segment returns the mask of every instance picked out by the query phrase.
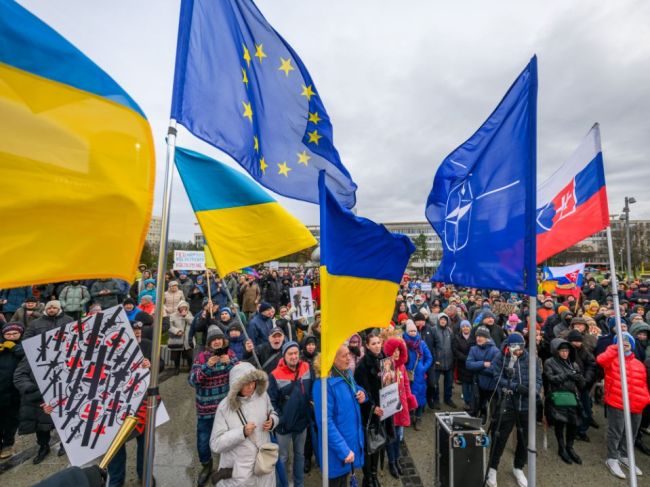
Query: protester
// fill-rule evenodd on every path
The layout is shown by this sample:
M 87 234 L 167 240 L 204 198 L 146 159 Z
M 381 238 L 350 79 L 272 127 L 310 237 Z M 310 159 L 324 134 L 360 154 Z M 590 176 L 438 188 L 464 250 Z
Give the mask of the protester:
M 491 338 L 490 331 L 486 326 L 480 326 L 473 330 L 476 344 L 471 346 L 466 363 L 466 368 L 474 373 L 474 382 L 476 386 L 472 395 L 474 404 L 471 414 L 474 416 L 480 416 L 487 419 L 487 405 L 494 393 L 497 381 L 495 379 L 491 370 L 493 363 L 500 355 L 499 349 L 495 346 Z
M 156 281 L 153 279 L 148 279 L 144 281 L 144 289 L 139 292 L 137 298 L 138 303 L 141 303 L 144 296 L 151 296 L 151 302 L 155 304 L 156 302 Z
M 210 442 L 215 415 L 219 404 L 229 392 L 229 375 L 231 370 L 238 362 L 236 355 L 228 347 L 228 343 L 219 327 L 213 325 L 208 329 L 207 338 L 208 348 L 197 355 L 188 379 L 190 385 L 194 387 L 196 393 L 195 398 L 197 421 L 196 433 L 198 454 L 202 469 L 199 475 L 197 486 L 202 487 L 207 483 L 212 472 L 213 464 Z
M 170 327 L 168 331 L 168 339 L 167 346 L 171 352 L 171 356 L 175 366 L 175 375 L 180 373 L 181 358 L 185 359 L 189 367 L 193 361 L 193 352 L 194 344 L 190 339 L 190 329 L 194 318 L 189 310 L 189 304 L 184 301 L 180 301 L 177 306 L 175 311 L 170 317 Z
M 346 345 L 342 345 L 337 351 L 334 359 L 334 363 L 327 379 L 328 406 L 327 410 L 328 432 L 328 461 L 329 483 L 330 487 L 347 487 L 348 477 L 354 469 L 362 468 L 364 463 L 364 437 L 362 419 L 359 405 L 367 401 L 366 393 L 355 381 L 349 370 L 350 353 Z M 322 403 L 320 369 L 320 355 L 314 363 L 314 370 L 317 377 L 312 388 L 312 393 L 315 411 L 321 411 Z M 322 418 L 320 414 L 316 414 L 316 420 L 319 437 L 322 432 Z M 319 462 L 322 466 L 322 453 L 319 447 Z
M 285 336 L 281 328 L 275 327 L 270 330 L 266 341 L 254 348 L 256 355 L 261 367 L 265 372 L 269 373 L 275 369 L 281 358 L 282 352 L 282 347 L 285 341 Z M 250 341 L 245 344 L 244 360 L 254 364 L 255 359 L 253 353 L 253 343 Z
M 253 276 L 248 276 L 248 280 L 240 285 L 240 290 L 241 297 L 239 301 L 241 305 L 241 310 L 246 314 L 249 319 L 256 313 L 258 304 L 260 303 L 261 293 L 259 285 L 255 281 Z
M 313 380 L 310 363 L 300 360 L 300 352 L 298 343 L 294 341 L 288 341 L 282 347 L 282 357 L 279 361 L 277 366 L 271 373 L 269 377 L 270 381 L 269 393 L 274 409 L 279 416 L 279 422 L 276 430 L 280 453 L 280 460 L 285 467 L 289 458 L 289 447 L 293 446 L 293 483 L 295 487 L 304 487 L 304 448 L 310 420 L 308 413 L 311 399 L 311 389 Z
M 434 344 L 433 357 L 433 383 L 434 387 L 433 396 L 434 408 L 438 409 L 440 407 L 439 402 L 440 395 L 439 388 L 439 379 L 442 375 L 444 384 L 444 403 L 453 409 L 457 407 L 452 398 L 453 386 L 453 373 L 454 359 L 452 342 L 453 334 L 448 316 L 444 313 L 438 315 L 438 321 L 436 325 L 433 329 L 433 340 Z
M 185 301 L 185 297 L 182 291 L 180 290 L 178 281 L 170 281 L 168 286 L 168 290 L 164 294 L 164 310 L 166 315 L 170 315 L 176 311 L 179 303 Z M 188 309 L 189 311 L 189 304 Z
M 59 296 L 63 311 L 75 321 L 79 320 L 86 309 L 87 304 L 91 301 L 91 295 L 87 288 L 80 283 L 80 281 L 71 281 L 69 285 L 65 286 L 62 290 Z
M 474 374 L 471 370 L 467 369 L 466 363 L 471 347 L 471 323 L 467 320 L 461 321 L 459 331 L 453 335 L 452 344 L 453 353 L 458 373 L 458 377 L 462 386 L 462 397 L 465 404 L 465 411 L 471 410 L 473 402 L 473 390 Z
M 266 302 L 262 302 L 259 306 L 259 311 L 249 320 L 248 327 L 248 333 L 249 337 L 256 346 L 263 344 L 268 336 L 271 329 L 275 326 L 273 319 L 275 315 L 275 310 L 272 305 Z
M 94 302 L 100 305 L 104 309 L 110 308 L 119 304 L 119 296 L 121 293 L 118 283 L 115 279 L 99 279 L 90 287 L 90 294 Z
M 18 322 L 9 322 L 2 326 L 0 341 L 0 459 L 6 459 L 12 457 L 15 453 L 14 449 L 15 437 L 19 422 L 20 393 L 14 385 L 14 373 L 19 363 L 25 356 L 20 342 L 24 331 L 22 324 Z
M 20 321 L 12 318 L 14 314 L 27 300 L 29 298 L 33 296 L 31 287 L 27 286 L 21 287 L 7 289 L 0 291 L 0 306 L 5 319 L 4 321 Z
M 244 486 L 273 487 L 276 483 L 275 470 L 263 475 L 256 475 L 254 470 L 259 447 L 270 442 L 270 432 L 277 426 L 279 419 L 266 392 L 268 384 L 268 377 L 266 373 L 256 369 L 250 363 L 242 362 L 234 366 L 229 373 L 230 389 L 225 400 L 220 403 L 217 410 L 210 439 L 210 446 L 213 452 L 220 455 L 218 475 L 219 487 L 239 487 Z
M 15 312 L 11 318 L 11 322 L 20 322 L 24 329 L 27 329 L 30 323 L 43 315 L 44 307 L 44 303 L 38 302 L 37 298 L 33 296 L 28 296 L 25 301 Z

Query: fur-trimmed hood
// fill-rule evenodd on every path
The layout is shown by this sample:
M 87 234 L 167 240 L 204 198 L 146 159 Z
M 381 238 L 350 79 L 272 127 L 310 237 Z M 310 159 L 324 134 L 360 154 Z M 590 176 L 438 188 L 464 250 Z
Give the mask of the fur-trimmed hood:
M 268 376 L 264 371 L 256 369 L 253 365 L 247 362 L 239 362 L 230 370 L 229 377 L 229 385 L 230 387 L 227 398 L 228 404 L 231 410 L 236 411 L 240 406 L 240 398 L 239 394 L 243 386 L 248 382 L 257 381 L 256 391 L 253 393 L 261 396 L 266 392 L 268 385 Z

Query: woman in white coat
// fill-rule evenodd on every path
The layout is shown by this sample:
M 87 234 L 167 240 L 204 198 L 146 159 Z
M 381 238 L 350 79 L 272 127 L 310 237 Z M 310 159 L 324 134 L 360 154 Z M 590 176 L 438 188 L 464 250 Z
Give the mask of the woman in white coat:
M 210 440 L 211 450 L 220 455 L 219 470 L 232 468 L 232 477 L 220 480 L 217 485 L 221 487 L 249 486 L 274 487 L 276 483 L 276 475 L 275 470 L 266 475 L 256 476 L 254 470 L 258 447 L 271 441 L 270 433 L 278 423 L 278 416 L 274 410 L 267 393 L 268 377 L 266 373 L 253 367 L 249 362 L 239 362 L 229 373 L 230 390 L 226 399 L 220 403 L 215 418 Z M 238 413 L 238 410 L 243 414 L 243 420 Z

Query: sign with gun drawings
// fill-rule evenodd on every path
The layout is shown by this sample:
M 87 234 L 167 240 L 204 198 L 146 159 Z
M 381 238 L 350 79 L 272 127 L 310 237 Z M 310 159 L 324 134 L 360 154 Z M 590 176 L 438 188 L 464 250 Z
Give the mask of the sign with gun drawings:
M 139 418 L 137 428 L 140 432 L 143 428 L 145 411 L 143 403 L 150 380 L 150 369 L 142 367 L 144 358 L 127 316 L 121 306 L 116 306 L 77 322 L 72 322 L 24 341 L 22 345 L 45 404 L 52 406 L 51 417 L 73 466 L 81 466 L 104 454 L 127 415 L 134 415 Z M 157 425 L 170 420 L 161 402 L 157 416 Z
M 312 295 L 312 291 L 310 286 L 304 286 L 300 287 L 294 287 L 290 288 L 290 303 L 293 310 L 295 310 L 295 319 L 311 317 L 315 317 Z

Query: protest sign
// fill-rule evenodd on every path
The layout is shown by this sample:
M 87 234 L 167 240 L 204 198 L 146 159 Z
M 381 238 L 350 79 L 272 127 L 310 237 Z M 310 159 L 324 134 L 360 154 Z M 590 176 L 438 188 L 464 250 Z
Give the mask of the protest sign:
M 22 345 L 45 404 L 54 407 L 51 416 L 72 466 L 81 466 L 104 454 L 127 415 L 136 415 L 139 419 L 138 431 L 142 431 L 143 417 L 146 413 L 143 405 L 150 378 L 150 370 L 143 367 L 144 357 L 122 306 L 116 306 L 76 322 L 69 323 L 24 341 Z M 169 419 L 161 402 L 157 416 L 157 424 L 161 424 Z
M 295 319 L 306 317 L 314 317 L 314 310 L 311 287 L 307 286 L 298 287 L 290 288 L 290 302 L 295 314 L 294 313 Z
M 205 260 L 205 253 L 202 251 L 194 251 L 174 250 L 174 263 L 173 270 L 202 271 L 206 269 Z
M 380 397 L 380 407 L 384 413 L 381 418 L 383 420 L 390 417 L 401 410 L 401 404 L 399 396 L 398 383 L 394 383 L 380 389 L 379 393 Z
M 425 292 L 428 292 L 432 290 L 432 284 L 429 282 L 423 282 L 421 285 L 421 290 Z
M 279 269 L 279 261 L 270 261 L 269 264 L 269 269 L 278 271 Z

